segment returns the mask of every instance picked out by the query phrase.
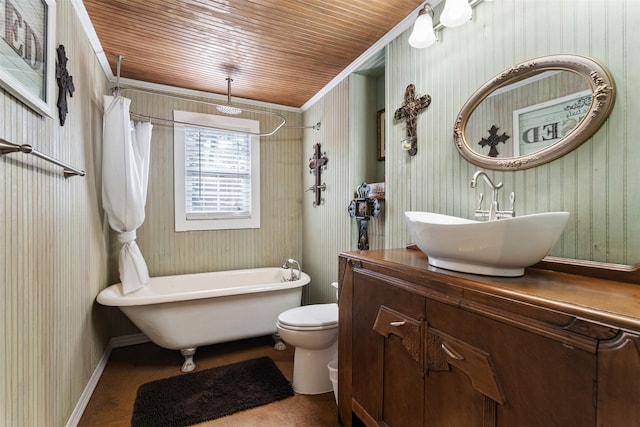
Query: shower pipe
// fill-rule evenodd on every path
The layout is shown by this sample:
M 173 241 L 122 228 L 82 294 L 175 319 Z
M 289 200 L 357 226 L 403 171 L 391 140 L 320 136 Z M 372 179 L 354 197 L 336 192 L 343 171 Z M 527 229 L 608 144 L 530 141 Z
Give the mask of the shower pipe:
M 72 176 L 85 176 L 85 172 L 70 166 L 39 151 L 27 144 L 20 145 L 12 143 L 0 138 L 0 156 L 11 153 L 20 152 L 33 155 L 63 168 L 63 173 L 65 178 L 68 178 Z

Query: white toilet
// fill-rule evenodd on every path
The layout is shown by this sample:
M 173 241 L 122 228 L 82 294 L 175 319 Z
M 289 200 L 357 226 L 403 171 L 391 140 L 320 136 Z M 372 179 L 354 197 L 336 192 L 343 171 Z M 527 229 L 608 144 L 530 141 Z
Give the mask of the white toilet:
M 280 338 L 286 343 L 295 347 L 294 358 L 294 367 L 292 387 L 298 394 L 317 394 L 329 392 L 333 390 L 327 368 L 328 363 L 337 357 L 338 343 L 338 305 L 334 303 L 301 306 L 286 311 L 278 315 L 277 328 Z

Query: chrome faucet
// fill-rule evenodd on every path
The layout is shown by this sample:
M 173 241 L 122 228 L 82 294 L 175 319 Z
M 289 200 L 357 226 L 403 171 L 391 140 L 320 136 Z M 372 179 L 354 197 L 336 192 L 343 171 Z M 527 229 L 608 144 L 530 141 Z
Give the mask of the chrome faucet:
M 515 216 L 514 204 L 515 200 L 515 193 L 510 193 L 510 210 L 504 211 L 500 211 L 497 199 L 497 192 L 503 185 L 503 183 L 494 184 L 484 171 L 476 171 L 473 176 L 470 182 L 470 188 L 476 188 L 478 178 L 483 177 L 487 185 L 491 188 L 492 194 L 492 199 L 490 203 L 489 210 L 482 210 L 483 193 L 479 193 L 478 206 L 475 212 L 475 216 L 478 217 L 488 218 L 489 221 L 493 221 L 500 218 L 513 217 Z
M 283 277 L 283 281 L 294 281 L 300 279 L 301 273 L 300 264 L 294 259 L 287 259 L 281 268 L 286 269 L 290 269 L 290 276 L 289 278 Z M 297 270 L 297 273 L 295 273 L 293 268 L 294 264 Z

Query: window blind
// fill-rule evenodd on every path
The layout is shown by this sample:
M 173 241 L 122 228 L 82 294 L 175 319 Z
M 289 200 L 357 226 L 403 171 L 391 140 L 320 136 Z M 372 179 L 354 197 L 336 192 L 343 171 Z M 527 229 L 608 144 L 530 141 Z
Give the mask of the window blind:
M 233 217 L 247 217 L 251 215 L 251 151 L 250 136 L 246 134 L 202 128 L 186 127 L 185 132 L 185 201 L 187 219 L 211 219 Z

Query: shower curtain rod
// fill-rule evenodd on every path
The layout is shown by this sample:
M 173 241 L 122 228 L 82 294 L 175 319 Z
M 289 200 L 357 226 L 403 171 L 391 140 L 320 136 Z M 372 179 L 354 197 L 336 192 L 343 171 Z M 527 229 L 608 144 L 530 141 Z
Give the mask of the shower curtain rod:
M 271 136 L 278 130 L 281 128 L 290 129 L 310 129 L 319 130 L 321 124 L 319 121 L 316 125 L 295 127 L 293 126 L 279 126 L 278 128 L 267 134 L 253 133 L 227 129 L 222 127 L 218 127 L 192 123 L 188 122 L 180 121 L 173 119 L 166 119 L 149 116 L 137 113 L 131 112 L 130 116 L 135 119 L 154 122 L 162 124 L 176 124 L 196 127 L 201 128 L 220 130 L 244 133 L 255 136 Z
M 125 93 L 132 92 L 162 96 L 174 99 L 202 104 L 216 107 L 221 106 L 223 107 L 228 105 L 207 101 L 203 101 L 188 97 L 173 95 L 155 91 L 133 88 L 122 88 L 116 86 L 113 91 L 116 97 Z M 257 132 L 240 132 L 249 135 L 261 137 L 272 136 L 286 124 L 286 118 L 279 113 L 242 107 L 238 107 L 244 112 L 254 113 L 278 119 L 279 122 L 271 131 L 263 133 Z M 172 124 L 189 125 L 202 128 L 209 128 L 228 131 L 238 132 L 236 129 L 228 129 L 221 126 L 207 126 L 188 122 L 178 121 L 173 119 L 161 118 L 135 112 L 131 112 L 130 115 L 135 118 L 142 120 L 150 121 L 163 124 Z
M 127 91 L 163 96 L 175 99 L 203 104 L 222 108 L 231 106 L 231 103 L 223 104 L 207 101 L 203 101 L 188 97 L 173 95 L 161 92 L 134 88 L 124 88 L 120 87 L 120 78 L 121 66 L 124 56 L 116 53 L 117 65 L 116 85 L 112 90 L 112 95 L 118 96 Z M 310 128 L 316 130 L 320 130 L 320 122 L 312 126 L 304 126 L 300 127 L 286 126 L 286 118 L 279 113 L 242 107 L 237 107 L 243 112 L 247 112 L 259 114 L 276 118 L 280 121 L 270 132 L 263 133 L 247 132 L 240 132 L 249 135 L 261 137 L 271 136 L 282 128 L 299 129 Z M 162 124 L 172 124 L 189 125 L 202 128 L 209 128 L 219 130 L 238 132 L 237 130 L 224 128 L 219 126 L 216 127 L 179 121 L 172 119 L 161 118 L 134 112 L 130 112 L 130 116 L 145 121 L 150 121 Z M 230 99 L 230 89 L 227 97 Z

